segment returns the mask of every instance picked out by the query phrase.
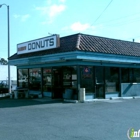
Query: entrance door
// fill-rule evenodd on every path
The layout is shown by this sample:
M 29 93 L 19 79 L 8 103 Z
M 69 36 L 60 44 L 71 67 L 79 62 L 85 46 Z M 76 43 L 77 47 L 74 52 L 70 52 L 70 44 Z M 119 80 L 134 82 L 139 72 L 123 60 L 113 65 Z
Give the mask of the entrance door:
M 53 98 L 62 98 L 63 89 L 62 86 L 62 73 L 61 69 L 57 68 L 58 69 L 53 69 Z
M 96 98 L 105 98 L 104 85 L 104 67 L 98 66 L 96 66 L 95 69 L 95 86 Z

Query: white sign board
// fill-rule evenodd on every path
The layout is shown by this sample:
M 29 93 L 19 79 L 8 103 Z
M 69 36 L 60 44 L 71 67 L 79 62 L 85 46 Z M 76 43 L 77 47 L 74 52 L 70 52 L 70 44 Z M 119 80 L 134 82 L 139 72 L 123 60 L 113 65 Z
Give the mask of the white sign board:
M 49 49 L 56 48 L 60 46 L 60 42 L 59 37 L 58 35 L 52 35 L 54 36 L 50 36 L 34 40 L 18 44 L 17 45 L 17 54 L 21 54 L 35 52 Z

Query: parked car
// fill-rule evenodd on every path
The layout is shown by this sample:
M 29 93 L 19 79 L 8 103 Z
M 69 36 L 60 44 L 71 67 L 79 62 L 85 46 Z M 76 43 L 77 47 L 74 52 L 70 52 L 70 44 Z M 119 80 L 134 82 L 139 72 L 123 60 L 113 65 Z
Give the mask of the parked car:
M 26 77 L 22 77 L 24 78 L 17 80 L 20 82 L 27 82 L 28 81 Z
M 8 93 L 8 86 L 6 82 L 7 81 L 2 81 L 0 84 L 0 93 Z

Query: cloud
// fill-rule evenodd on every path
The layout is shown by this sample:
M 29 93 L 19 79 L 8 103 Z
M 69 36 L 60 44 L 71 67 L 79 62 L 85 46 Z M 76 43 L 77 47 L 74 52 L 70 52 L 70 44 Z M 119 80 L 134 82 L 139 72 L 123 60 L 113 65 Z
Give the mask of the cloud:
M 84 31 L 90 28 L 91 28 L 90 24 L 87 23 L 83 24 L 79 22 L 76 22 L 74 23 L 70 26 L 71 30 L 76 31 Z
M 23 15 L 21 18 L 21 22 L 22 20 L 23 22 L 27 20 L 29 17 L 30 19 L 30 15 L 29 14 L 25 14 L 27 15 Z
M 20 17 L 21 16 L 16 14 L 12 16 L 14 16 L 14 18 L 16 18 L 16 19 Z
M 40 12 L 40 13 L 43 17 L 44 19 L 45 17 L 45 21 L 41 22 L 44 24 L 48 23 L 52 23 L 56 17 L 62 13 L 64 10 L 65 12 L 66 7 L 64 3 L 66 1 L 64 0 L 60 0 L 58 1 L 62 3 L 56 4 L 52 4 L 52 1 L 49 1 L 46 6 L 35 7 L 35 10 Z
M 58 1 L 64 3 L 66 0 L 60 0 Z
M 136 42 L 140 43 L 140 39 L 137 41 Z
M 52 5 L 50 8 L 49 13 L 49 17 L 54 17 L 61 13 L 61 12 L 65 10 L 65 5 Z
M 76 22 L 74 23 L 69 26 L 65 26 L 62 30 L 71 30 L 75 32 L 83 32 L 89 30 L 93 30 L 96 28 L 88 23 L 85 23 L 83 24 L 79 22 Z
M 14 15 L 13 15 L 15 19 L 19 19 L 23 22 L 24 22 L 31 17 L 30 16 L 29 14 L 24 15 L 20 15 L 16 14 Z

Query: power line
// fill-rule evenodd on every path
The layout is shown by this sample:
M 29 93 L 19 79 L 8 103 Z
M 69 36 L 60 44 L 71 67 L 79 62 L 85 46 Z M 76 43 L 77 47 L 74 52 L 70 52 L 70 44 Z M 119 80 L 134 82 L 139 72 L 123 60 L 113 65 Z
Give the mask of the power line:
M 109 27 L 113 26 L 117 26 L 117 27 L 125 25 L 133 24 L 134 23 L 138 23 L 140 20 L 139 18 L 134 19 L 122 21 L 119 21 L 117 22 L 104 24 L 104 26 L 108 26 L 106 27 L 110 26 Z M 104 23 L 99 23 L 102 24 Z
M 102 12 L 97 18 L 94 22 L 95 23 L 102 15 L 107 9 L 113 1 L 114 0 L 111 0 L 109 3 Z M 93 25 L 93 24 L 92 23 L 92 25 Z
M 125 16 L 114 19 L 106 21 L 102 21 L 100 24 L 111 22 L 113 22 L 127 19 L 128 18 L 132 18 L 130 17 L 136 18 L 133 16 L 137 15 L 140 16 L 140 12 L 138 13 L 137 13 Z M 139 20 L 139 17 L 138 18 Z
M 115 19 L 110 20 L 108 21 L 104 21 L 98 24 L 101 24 L 105 23 L 104 27 L 105 26 L 119 26 L 131 24 L 135 22 L 139 22 L 140 20 L 139 18 L 140 14 L 139 16 L 140 12 L 137 13 L 125 16 Z M 101 17 L 104 12 L 109 6 L 113 1 L 114 0 L 111 0 L 104 10 L 103 11 L 99 16 L 94 22 L 94 23 Z M 127 18 L 132 18 L 130 19 L 124 20 Z M 91 26 L 93 25 L 92 23 Z

